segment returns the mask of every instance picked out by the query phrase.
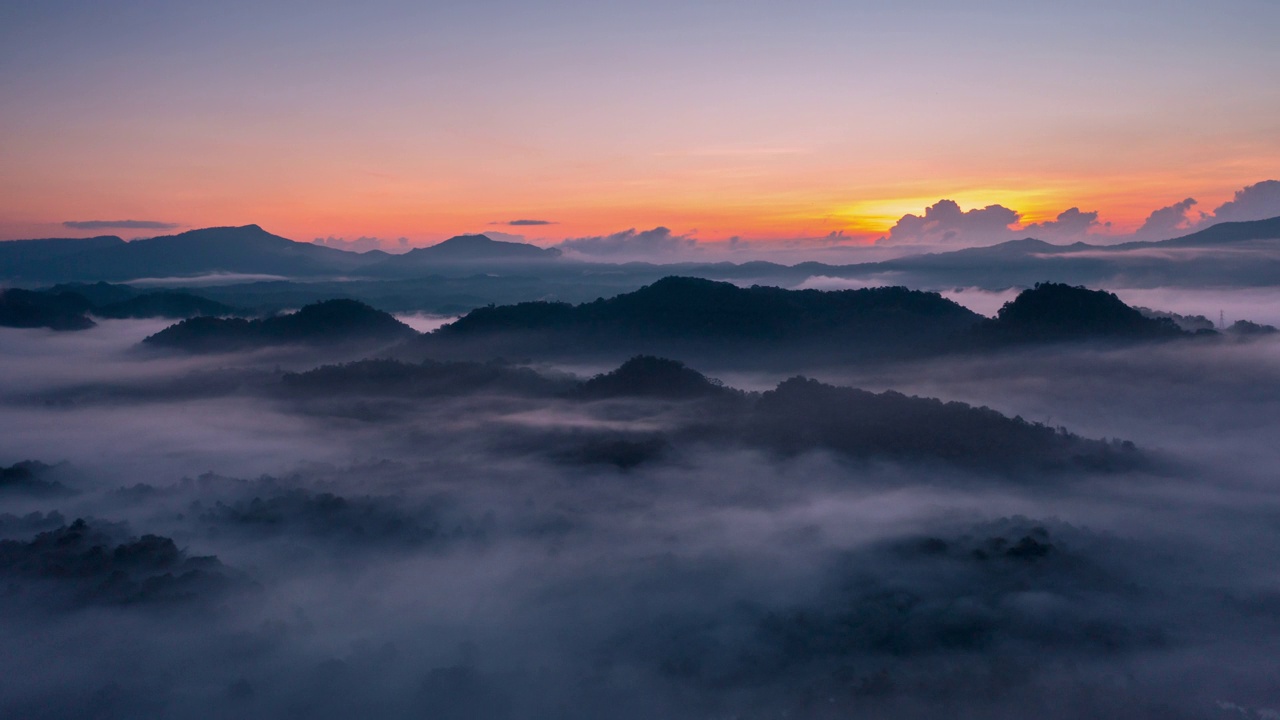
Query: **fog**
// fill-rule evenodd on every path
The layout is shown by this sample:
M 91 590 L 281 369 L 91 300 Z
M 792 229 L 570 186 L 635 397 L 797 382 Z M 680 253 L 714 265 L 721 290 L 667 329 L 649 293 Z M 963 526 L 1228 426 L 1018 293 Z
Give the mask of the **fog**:
M 854 455 L 837 446 L 781 452 L 765 436 L 716 433 L 728 412 L 710 400 L 673 397 L 585 397 L 553 388 L 613 368 L 537 366 L 555 381 L 539 392 L 459 387 L 441 394 L 374 393 L 346 386 L 284 393 L 285 375 L 333 361 L 302 348 L 198 357 L 143 352 L 136 344 L 163 323 L 107 320 L 82 333 L 0 329 L 0 467 L 32 459 L 53 465 L 35 474 L 66 487 L 64 495 L 40 495 L 6 483 L 0 496 L 0 569 L 4 574 L 0 714 L 7 717 L 423 717 L 444 718 L 963 717 L 1268 718 L 1280 707 L 1272 666 L 1280 644 L 1280 499 L 1273 471 L 1280 463 L 1280 344 L 1273 339 L 1118 348 L 1067 346 L 918 361 L 719 376 L 729 387 L 765 392 L 797 373 L 837 385 L 962 401 L 1094 438 L 1131 439 L 1150 462 L 1128 469 L 989 470 L 945 459 Z M 1149 303 L 1119 292 L 1125 301 L 1186 313 L 1237 307 L 1242 317 L 1270 323 L 1269 295 L 1148 295 Z M 964 290 L 948 296 L 988 315 L 1004 295 Z
M 1272 287 L 1240 288 L 1214 288 L 1210 287 L 1188 288 L 1132 288 L 1120 286 L 1107 288 L 1127 304 L 1191 316 L 1202 316 L 1216 323 L 1222 317 L 1228 325 L 1238 320 L 1246 320 L 1280 327 L 1280 288 Z M 1014 299 L 1023 288 L 1015 287 L 998 290 L 970 287 L 935 288 L 945 297 L 983 315 L 994 316 L 1003 304 Z M 841 290 L 874 287 L 895 282 L 892 277 L 852 278 L 812 276 L 799 285 L 795 289 Z
M 1216 324 L 1222 319 L 1228 326 L 1239 319 L 1280 327 L 1280 288 L 1269 287 L 1257 288 L 1107 288 L 1127 304 L 1190 316 L 1202 316 Z M 978 313 L 991 316 L 1005 303 L 1015 298 L 1022 288 L 1012 288 L 1000 291 L 991 291 L 975 288 L 942 289 L 942 295 Z

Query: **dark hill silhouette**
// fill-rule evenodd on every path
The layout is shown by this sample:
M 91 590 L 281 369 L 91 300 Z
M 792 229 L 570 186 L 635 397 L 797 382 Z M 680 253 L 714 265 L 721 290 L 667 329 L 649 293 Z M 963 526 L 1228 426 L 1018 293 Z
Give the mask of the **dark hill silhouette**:
M 711 379 L 678 361 L 650 356 L 635 356 L 613 371 L 595 376 L 583 383 L 580 389 L 581 396 L 592 399 L 619 397 L 651 397 L 671 399 L 682 399 L 712 397 L 732 394 L 736 392 Z
M 149 534 L 133 537 L 122 534 L 120 527 L 107 523 L 78 519 L 69 525 L 37 534 L 31 541 L 0 540 L 0 575 L 10 590 L 10 597 L 19 598 L 35 607 L 49 610 L 97 605 L 123 605 L 198 602 L 235 589 L 250 587 L 240 574 L 229 570 L 214 556 L 190 556 L 170 538 Z
M 82 296 L 67 292 L 48 293 L 17 289 L 11 289 L 0 292 L 0 326 L 20 328 L 46 328 L 62 331 L 84 330 L 96 325 L 87 315 L 92 305 Z
M 583 381 L 562 377 L 545 377 L 529 369 L 497 363 L 443 362 L 404 363 L 391 360 L 367 360 L 283 375 L 280 387 L 285 397 L 301 401 L 349 396 L 408 399 L 492 393 L 544 402 L 552 398 L 579 405 L 579 412 L 593 412 L 591 401 L 639 399 L 689 405 L 689 412 L 663 413 L 665 427 L 632 431 L 608 428 L 564 429 L 536 426 L 512 431 L 497 441 L 502 448 L 551 456 L 556 461 L 577 464 L 611 464 L 627 469 L 703 443 L 727 444 L 767 450 L 785 457 L 812 451 L 825 451 L 860 460 L 938 463 L 967 469 L 1012 474 L 1076 470 L 1115 471 L 1132 469 L 1149 462 L 1131 443 L 1085 439 L 1065 431 L 1007 416 L 988 408 L 888 392 L 878 393 L 829 385 L 798 376 L 760 395 L 723 386 L 681 362 L 657 357 L 634 357 L 614 370 Z M 313 408 L 319 412 L 346 412 L 344 404 L 324 402 Z
M 763 394 L 745 421 L 745 437 L 751 442 L 787 453 L 826 448 L 855 457 L 906 460 L 935 460 L 977 469 L 1001 471 L 1084 469 L 1114 470 L 1131 468 L 1141 460 L 1133 444 L 1091 440 L 1019 418 L 1010 418 L 988 408 L 927 398 L 911 397 L 892 391 L 877 394 L 853 388 L 831 386 L 798 376 Z
M 189 293 L 169 291 L 141 292 L 129 287 L 100 283 L 96 285 L 62 285 L 46 291 L 12 289 L 0 293 L 0 326 L 29 328 L 44 327 L 56 330 L 83 330 L 96 326 L 90 316 L 110 319 L 155 317 L 176 319 L 204 315 L 235 315 L 243 313 L 230 306 Z
M 0 467 L 0 494 L 8 493 L 41 496 L 67 495 L 73 492 L 60 482 L 48 478 L 56 468 L 41 462 L 29 460 L 17 463 L 9 467 Z
M 415 331 L 388 314 L 353 300 L 337 299 L 306 306 L 296 313 L 258 320 L 231 318 L 198 317 L 185 320 L 143 340 L 150 347 L 177 349 L 192 352 L 220 352 L 289 344 L 331 345 L 352 342 L 396 342 L 416 335 Z
M 1112 293 L 1057 283 L 1037 283 L 1035 287 L 1024 291 L 1001 308 L 994 319 L 986 320 L 975 329 L 975 335 L 982 341 L 992 343 L 1022 343 L 1085 340 L 1132 341 L 1169 339 L 1187 335 L 1172 319 L 1147 317 L 1140 311 L 1127 305 Z
M 506 306 L 480 308 L 436 332 L 415 342 L 408 351 L 479 353 L 514 357 L 632 356 L 640 354 L 675 355 L 745 360 L 819 354 L 825 357 L 871 356 L 939 348 L 979 321 L 982 317 L 938 295 L 895 287 L 829 292 L 755 286 L 748 288 L 696 278 L 668 277 L 634 292 L 575 306 L 564 303 L 532 302 Z M 739 354 L 749 350 L 756 354 L 750 357 Z
M 544 249 L 531 244 L 500 241 L 494 240 L 484 235 L 463 235 L 450 238 L 436 245 L 412 250 L 407 253 L 389 257 L 367 269 L 367 273 L 372 276 L 387 277 L 419 276 L 438 270 L 451 268 L 465 272 L 484 269 L 523 268 L 531 265 L 543 265 L 560 257 L 561 251 L 553 248 Z
M 95 307 L 91 310 L 93 315 L 104 318 L 188 318 L 198 316 L 224 316 L 241 314 L 241 312 L 225 304 L 185 292 L 162 291 L 141 294 L 128 299 Z
M 560 257 L 561 251 L 554 248 L 544 249 L 531 244 L 492 240 L 485 234 L 455 236 L 433 246 L 415 249 L 397 259 L 404 261 L 415 260 L 421 258 L 443 261 L 510 260 L 542 260 Z
M 1270 325 L 1256 323 L 1246 320 L 1238 320 L 1223 331 L 1228 335 L 1245 336 L 1253 336 L 1274 334 L 1280 331 L 1280 329 Z
M 70 292 L 84 297 L 92 306 L 97 307 L 131 299 L 145 292 L 129 285 L 103 282 L 89 283 L 74 282 L 58 284 L 48 288 L 47 292 Z

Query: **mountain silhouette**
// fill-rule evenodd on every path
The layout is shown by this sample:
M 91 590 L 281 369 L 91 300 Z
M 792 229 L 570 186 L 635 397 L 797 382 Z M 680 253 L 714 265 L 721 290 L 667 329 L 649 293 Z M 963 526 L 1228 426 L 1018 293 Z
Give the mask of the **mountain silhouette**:
M 593 399 L 620 397 L 650 397 L 672 399 L 686 399 L 727 395 L 736 392 L 678 361 L 651 356 L 635 356 L 613 371 L 595 376 L 582 384 L 579 391 L 582 397 Z
M 889 392 L 875 393 L 794 376 L 765 393 L 749 393 L 722 385 L 678 360 L 638 355 L 609 372 L 581 381 L 562 376 L 543 376 L 530 369 L 499 363 L 425 361 L 419 364 L 380 359 L 325 366 L 303 373 L 286 373 L 281 379 L 281 394 L 296 401 L 323 400 L 316 412 L 329 412 L 346 406 L 328 401 L 339 397 L 374 398 L 378 400 L 492 394 L 530 399 L 558 398 L 572 402 L 647 400 L 689 405 L 691 411 L 666 415 L 673 424 L 663 429 L 624 430 L 613 428 L 526 428 L 499 441 L 508 449 L 549 455 L 557 461 L 574 464 L 611 464 L 627 469 L 706 442 L 742 446 L 790 456 L 818 450 L 858 459 L 940 463 L 970 469 L 1011 473 L 1081 469 L 1107 471 L 1131 469 L 1147 461 L 1131 443 L 1086 439 L 1062 430 L 1009 417 L 989 408 Z
M 452 352 L 514 357 L 533 356 L 541 357 L 670 355 L 746 360 L 800 353 L 831 357 L 871 355 L 938 347 L 981 320 L 980 316 L 938 295 L 895 287 L 830 292 L 755 286 L 745 289 L 729 283 L 686 277 L 668 277 L 633 292 L 578 305 L 542 301 L 480 308 L 410 345 L 409 351 Z
M 93 285 L 61 285 L 45 291 L 11 289 L 0 293 L 0 327 L 42 327 L 58 330 L 84 330 L 97 325 L 90 316 L 110 319 L 133 318 L 186 318 L 201 315 L 234 315 L 242 313 L 227 305 L 185 292 L 165 291 L 140 291 L 127 286 L 100 283 Z
M 152 347 L 174 349 L 199 353 L 221 352 L 289 344 L 328 345 L 347 343 L 378 343 L 399 341 L 415 336 L 416 332 L 390 315 L 357 301 L 342 299 L 335 299 L 307 306 L 292 314 L 257 320 L 233 318 L 199 317 L 185 320 L 144 339 L 143 343 Z
M 20 328 L 47 328 L 60 331 L 86 330 L 96 325 L 87 315 L 92 305 L 83 296 L 68 292 L 39 292 L 14 288 L 0 292 L 0 326 Z
M 267 232 L 256 224 L 239 227 L 219 227 L 194 230 L 174 235 L 125 242 L 112 237 L 81 241 L 52 240 L 8 242 L 0 243 L 0 276 L 27 280 L 76 281 L 118 281 L 142 278 L 192 276 L 213 273 L 258 274 L 289 276 L 323 276 L 351 272 L 386 257 L 382 252 L 357 254 L 307 243 L 299 243 Z
M 1137 341 L 1177 338 L 1188 335 L 1170 318 L 1150 317 L 1124 303 L 1113 293 L 1056 283 L 1037 283 L 1034 288 L 1025 290 L 999 310 L 996 317 L 985 321 L 975 328 L 975 335 L 984 341 L 996 343 L 1017 343 L 1086 340 Z
M 1160 247 L 1204 247 L 1261 240 L 1280 239 L 1280 217 L 1261 220 L 1217 223 L 1205 229 L 1183 236 L 1148 244 Z M 1129 243 L 1118 247 L 1133 247 L 1137 243 Z
M 554 248 L 545 249 L 529 244 L 494 240 L 483 234 L 454 236 L 436 245 L 415 249 L 397 258 L 397 260 L 405 263 L 422 258 L 437 261 L 515 260 L 542 260 L 560 257 L 561 251 Z
M 435 267 L 518 265 L 557 259 L 561 251 L 522 243 L 495 241 L 483 235 L 458 236 L 431 247 L 417 249 L 398 256 L 377 250 L 357 253 L 310 243 L 297 242 L 269 233 L 257 225 L 235 227 L 216 227 L 127 242 L 114 235 L 82 239 L 49 239 L 0 242 L 0 278 L 28 282 L 86 282 L 198 276 L 219 273 L 307 278 L 340 277 L 355 274 L 389 278 L 419 276 Z
M 1133 444 L 1087 439 L 1043 425 L 1009 417 L 988 408 L 928 398 L 910 397 L 894 391 L 874 393 L 859 389 L 829 385 L 798 376 L 763 394 L 745 420 L 745 436 L 749 442 L 792 454 L 807 450 L 826 449 L 857 457 L 935 461 L 1000 472 L 1077 469 L 1126 470 L 1142 461 Z
M 438 297 L 428 289 L 383 288 L 378 283 L 432 280 L 450 283 L 448 298 L 473 298 L 472 302 L 449 300 L 450 313 L 490 303 L 552 297 L 577 300 L 629 291 L 666 276 L 677 275 L 793 286 L 813 276 L 872 279 L 892 275 L 898 283 L 918 287 L 976 287 L 999 289 L 1047 280 L 1072 284 L 1150 287 L 1165 285 L 1266 286 L 1280 273 L 1280 259 L 1267 241 L 1280 239 L 1280 217 L 1263 220 L 1221 223 L 1182 237 L 1162 241 L 1099 245 L 1080 242 L 1061 246 L 1029 238 L 984 247 L 917 254 L 886 261 L 841 265 L 807 262 L 789 266 L 757 261 L 742 263 L 622 264 L 555 261 L 560 250 L 491 239 L 484 235 L 463 235 L 397 256 L 377 250 L 358 253 L 280 238 L 255 225 L 199 229 L 173 235 L 126 242 L 118 237 L 0 241 L 0 279 L 16 284 L 107 281 L 228 274 L 278 276 L 308 281 L 274 290 L 291 298 L 285 308 L 318 300 L 314 280 L 361 280 L 363 300 L 411 295 Z M 1220 250 L 1226 247 L 1263 253 L 1211 253 L 1188 264 L 1169 253 L 1190 249 Z M 514 279 L 518 275 L 519 295 L 493 289 L 493 281 Z M 250 304 L 239 296 L 226 295 L 218 299 L 232 305 Z
M 187 318 L 199 316 L 220 316 L 242 314 L 238 310 L 222 303 L 185 292 L 161 291 L 141 294 L 131 298 L 94 307 L 92 311 L 93 315 L 104 318 Z

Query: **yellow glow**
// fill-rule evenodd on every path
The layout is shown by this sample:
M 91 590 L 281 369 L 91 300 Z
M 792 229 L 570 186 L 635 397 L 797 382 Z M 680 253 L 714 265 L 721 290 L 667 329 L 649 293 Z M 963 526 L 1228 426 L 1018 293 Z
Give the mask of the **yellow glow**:
M 943 199 L 954 200 L 963 211 L 999 205 L 1021 212 L 1021 225 L 1055 219 L 1058 213 L 1067 208 L 1052 192 L 1038 189 L 1024 190 L 1013 190 L 1001 188 L 973 188 L 957 192 L 940 191 L 905 197 L 888 197 L 863 200 L 842 207 L 833 214 L 846 224 L 848 230 L 859 233 L 886 233 L 903 215 L 912 214 L 923 216 L 926 209 Z

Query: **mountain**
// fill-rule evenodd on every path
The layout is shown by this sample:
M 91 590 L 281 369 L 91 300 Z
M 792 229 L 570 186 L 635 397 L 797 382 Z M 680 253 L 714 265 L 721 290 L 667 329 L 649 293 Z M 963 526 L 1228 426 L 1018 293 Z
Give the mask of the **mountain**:
M 100 283 L 93 285 L 62 285 L 43 291 L 12 289 L 0 292 L 0 326 L 29 328 L 42 327 L 57 330 L 83 330 L 96 326 L 90 316 L 101 318 L 185 318 L 201 315 L 234 315 L 242 313 L 227 305 L 185 292 L 165 291 L 140 291 L 128 286 Z
M 593 399 L 624 397 L 649 397 L 669 399 L 685 399 L 731 395 L 736 392 L 678 361 L 650 356 L 635 356 L 613 371 L 595 376 L 582 384 L 579 392 L 582 397 Z
M 337 299 L 306 306 L 296 313 L 258 320 L 231 318 L 199 317 L 185 320 L 142 340 L 147 346 L 200 353 L 223 352 L 281 345 L 335 345 L 345 343 L 390 343 L 416 336 L 416 332 L 390 315 L 357 301 Z
M 1218 223 L 1200 231 L 1176 238 L 1150 243 L 1151 246 L 1166 247 L 1206 247 L 1263 240 L 1280 239 L 1280 217 L 1261 220 Z M 1131 247 L 1142 244 L 1137 243 L 1129 243 L 1118 247 Z
M 101 282 L 91 283 L 74 282 L 58 284 L 51 287 L 45 291 L 56 293 L 68 292 L 84 297 L 91 305 L 96 307 L 124 301 L 138 296 L 146 292 L 130 285 Z
M 158 291 L 145 293 L 126 299 L 94 307 L 90 314 L 103 318 L 165 318 L 169 319 L 188 318 L 199 316 L 224 316 L 242 314 L 238 310 L 222 303 L 188 293 L 171 291 Z
M 1150 317 L 1124 303 L 1113 293 L 1056 283 L 1037 283 L 1034 288 L 1024 291 L 1000 309 L 995 318 L 984 321 L 974 329 L 975 335 L 983 341 L 999 344 L 1089 340 L 1138 341 L 1179 338 L 1189 335 L 1170 318 Z
M 452 324 L 411 343 L 407 350 L 417 352 L 517 357 L 534 356 L 547 358 L 673 355 L 751 363 L 801 355 L 809 359 L 882 355 L 936 349 L 980 321 L 982 317 L 938 295 L 895 287 L 827 292 L 755 286 L 745 289 L 729 283 L 684 277 L 669 277 L 630 293 L 575 306 L 566 303 L 534 302 L 476 309 Z
M 1185 236 L 1156 242 L 1132 242 L 1114 245 L 1096 245 L 1080 242 L 1061 246 L 1028 237 L 995 245 L 909 256 L 881 262 L 831 267 L 818 274 L 844 278 L 877 278 L 889 276 L 912 287 L 978 287 L 990 289 L 1025 287 L 1044 280 L 1077 285 L 1128 287 L 1190 286 L 1248 287 L 1273 285 L 1280 274 L 1280 241 L 1280 217 L 1263 220 L 1221 223 Z M 1193 252 L 1195 262 L 1187 262 Z
M 122 281 L 146 278 L 189 277 L 216 274 L 267 275 L 294 278 L 344 277 L 353 274 L 385 278 L 415 277 L 439 268 L 475 271 L 479 268 L 509 267 L 558 259 L 561 251 L 520 243 L 496 241 L 482 235 L 463 235 L 398 256 L 379 251 L 356 253 L 309 243 L 300 243 L 270 233 L 255 225 L 198 229 L 178 234 L 126 242 L 115 236 L 80 239 L 25 240 L 0 242 L 0 279 L 24 283 Z
M 483 234 L 455 236 L 436 245 L 415 249 L 395 259 L 404 263 L 422 258 L 434 261 L 455 262 L 464 262 L 486 260 L 509 260 L 513 261 L 554 259 L 561 256 L 561 251 L 554 248 L 545 249 L 529 244 L 493 240 Z
M 351 272 L 384 259 L 387 255 L 378 251 L 358 254 L 307 243 L 298 243 L 267 232 L 257 225 L 198 229 L 178 234 L 126 242 L 112 237 L 80 241 L 56 240 L 0 242 L 0 278 L 25 281 L 119 281 L 143 278 L 183 277 L 220 273 L 301 277 L 338 275 Z
M 561 252 L 553 247 L 545 249 L 529 244 L 493 240 L 484 235 L 463 235 L 450 238 L 436 245 L 412 250 L 407 253 L 389 257 L 367 269 L 368 274 L 381 277 L 403 277 L 437 271 L 462 269 L 468 273 L 480 269 L 509 268 L 545 264 L 560 258 Z
M 49 293 L 24 290 L 15 288 L 0 292 L 0 326 L 19 328 L 46 328 L 62 331 L 84 330 L 96 325 L 87 315 L 92 305 L 83 297 L 74 293 L 65 292 Z
M 0 279 L 11 279 L 23 276 L 22 268 L 48 266 L 56 263 L 60 260 L 86 253 L 121 247 L 126 244 L 122 238 L 115 236 L 100 236 L 88 238 L 60 238 L 6 241 L 0 242 Z
M 1072 434 L 1018 418 L 1010 418 L 988 408 L 928 398 L 910 397 L 890 390 L 879 394 L 853 388 L 832 386 L 798 376 L 763 394 L 743 422 L 746 441 L 788 454 L 821 448 L 856 457 L 943 462 L 977 469 L 1008 472 L 1081 468 L 1101 470 L 1128 469 L 1142 461 L 1133 444 L 1084 439 Z
M 41 496 L 64 495 L 72 494 L 72 491 L 60 482 L 48 478 L 56 468 L 37 461 L 23 461 L 8 467 L 0 467 L 0 495 L 9 494 L 20 494 Z
M 543 376 L 528 368 L 499 363 L 367 360 L 283 375 L 281 394 L 295 401 L 320 400 L 313 412 L 329 413 L 356 406 L 365 417 L 371 407 L 387 408 L 394 397 L 416 405 L 418 398 L 494 393 L 509 399 L 556 399 L 574 406 L 586 418 L 634 417 L 641 406 L 625 404 L 635 400 L 663 403 L 659 422 L 630 428 L 607 422 L 586 422 L 568 429 L 551 422 L 509 427 L 494 441 L 505 450 L 542 454 L 569 464 L 611 464 L 625 469 L 709 444 L 736 446 L 788 456 L 817 451 L 862 460 L 936 464 L 1008 474 L 1023 482 L 1034 482 L 1036 473 L 1077 470 L 1104 471 L 1128 470 L 1150 461 L 1131 443 L 1083 438 L 1065 431 L 963 403 L 829 385 L 801 377 L 793 377 L 760 394 L 729 388 L 677 360 L 639 355 L 613 370 L 583 381 L 563 376 Z M 353 403 L 332 402 L 345 397 Z

